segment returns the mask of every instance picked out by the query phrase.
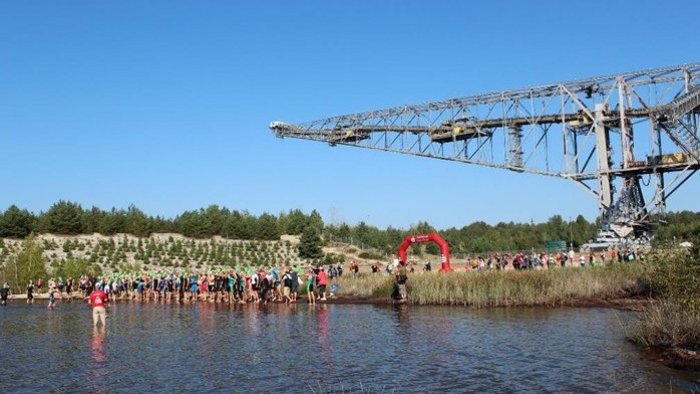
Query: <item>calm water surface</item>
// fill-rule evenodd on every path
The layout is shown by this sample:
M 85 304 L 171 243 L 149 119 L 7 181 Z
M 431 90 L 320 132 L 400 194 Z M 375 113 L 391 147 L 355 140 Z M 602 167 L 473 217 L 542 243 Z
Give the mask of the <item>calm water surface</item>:
M 632 314 L 608 309 L 577 308 L 549 309 L 494 309 L 478 311 L 460 308 L 375 306 L 371 305 L 283 306 L 258 306 L 118 304 L 110 307 L 107 332 L 93 332 L 89 307 L 82 303 L 60 304 L 57 310 L 47 311 L 44 304 L 29 306 L 16 302 L 0 310 L 0 392 L 111 392 L 133 390 L 195 392 L 352 392 L 357 391 L 440 392 L 501 392 L 524 391 L 551 392 L 673 392 L 700 390 L 700 374 L 676 371 L 645 360 L 634 346 L 625 341 L 622 325 Z

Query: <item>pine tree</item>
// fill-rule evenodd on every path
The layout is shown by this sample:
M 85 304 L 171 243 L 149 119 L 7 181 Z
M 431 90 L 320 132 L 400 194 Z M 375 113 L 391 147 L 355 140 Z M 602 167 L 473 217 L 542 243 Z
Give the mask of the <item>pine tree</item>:
M 61 200 L 59 200 L 43 216 L 44 230 L 48 232 L 60 234 L 80 234 L 83 230 L 83 209 L 79 204 Z
M 319 259 L 323 257 L 323 253 L 321 247 L 321 239 L 316 228 L 312 226 L 307 226 L 302 233 L 298 247 L 299 257 L 307 259 Z
M 287 217 L 286 229 L 286 233 L 292 235 L 297 235 L 302 233 L 307 224 L 307 219 L 305 215 L 300 210 L 296 209 L 291 211 Z
M 83 231 L 88 234 L 96 233 L 100 233 L 100 223 L 102 219 L 106 213 L 102 211 L 99 207 L 93 206 L 89 211 L 85 210 L 83 214 L 83 222 L 84 226 Z
M 149 225 L 149 221 L 147 217 L 142 211 L 132 204 L 129 207 L 126 214 L 126 232 L 134 235 L 138 237 L 146 237 L 150 236 L 151 230 Z
M 320 214 L 314 209 L 309 216 L 308 223 L 309 226 L 313 226 L 318 232 L 322 232 L 324 228 L 324 224 L 323 219 L 322 219 Z
M 180 232 L 187 237 L 202 238 L 209 237 L 212 235 L 211 226 L 204 213 L 204 210 L 200 209 L 199 211 L 185 211 L 181 216 L 176 219 Z
M 116 208 L 112 208 L 110 212 L 105 213 L 100 219 L 99 226 L 99 232 L 105 235 L 113 235 L 117 233 L 126 233 L 126 213 L 122 210 L 117 210 Z
M 36 223 L 36 219 L 30 212 L 25 209 L 21 210 L 15 205 L 11 205 L 4 213 L 0 214 L 0 237 L 8 237 L 23 238 L 29 235 L 34 229 Z
M 258 218 L 256 238 L 262 240 L 278 240 L 280 236 L 280 232 L 278 226 L 276 218 L 272 215 L 264 213 Z

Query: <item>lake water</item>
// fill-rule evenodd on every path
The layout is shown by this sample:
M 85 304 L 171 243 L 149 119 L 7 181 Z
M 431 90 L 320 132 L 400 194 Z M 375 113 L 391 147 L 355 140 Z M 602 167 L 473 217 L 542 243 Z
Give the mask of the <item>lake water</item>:
M 461 308 L 381 306 L 377 305 L 263 306 L 116 304 L 110 308 L 106 332 L 93 331 L 89 306 L 81 303 L 63 304 L 49 312 L 43 303 L 31 306 L 15 302 L 0 310 L 0 392 L 109 392 L 130 390 L 167 392 L 386 392 L 483 392 L 541 391 L 555 392 L 670 392 L 700 390 L 700 374 L 673 370 L 643 359 L 639 350 L 624 340 L 623 324 L 632 314 L 604 308 L 574 308 L 546 309 L 534 308 L 473 310 Z

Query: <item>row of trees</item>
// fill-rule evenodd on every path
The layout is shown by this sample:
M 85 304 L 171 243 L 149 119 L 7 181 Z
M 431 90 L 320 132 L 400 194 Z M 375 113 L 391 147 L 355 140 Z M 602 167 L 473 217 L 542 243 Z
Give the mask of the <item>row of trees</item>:
M 585 243 L 595 236 L 598 226 L 593 222 L 588 222 L 581 214 L 574 221 L 564 221 L 559 215 L 555 215 L 544 223 L 499 223 L 493 226 L 481 221 L 459 228 L 450 228 L 438 231 L 447 240 L 453 253 L 480 253 L 492 251 L 509 251 L 537 249 L 541 249 L 548 240 L 563 240 L 576 246 Z M 385 253 L 391 253 L 406 235 L 428 233 L 437 230 L 427 222 L 421 222 L 406 230 L 397 229 L 390 227 L 384 230 L 379 229 L 362 222 L 355 226 L 350 226 L 346 224 L 328 226 L 325 228 L 326 238 L 368 246 L 379 250 Z M 427 253 L 438 254 L 439 252 L 436 246 L 430 244 L 426 246 Z
M 668 214 L 654 218 L 662 224 L 656 231 L 656 240 L 659 242 L 667 242 L 700 238 L 700 212 L 683 211 L 675 213 Z
M 390 254 L 406 235 L 436 231 L 428 222 L 420 222 L 408 229 L 387 228 L 381 229 L 362 222 L 354 226 L 346 224 L 334 225 L 325 225 L 319 213 L 314 210 L 309 215 L 297 209 L 275 215 L 265 213 L 257 216 L 244 211 L 231 210 L 214 205 L 202 209 L 184 212 L 173 219 L 147 215 L 133 205 L 127 209 L 104 211 L 99 208 L 83 209 L 79 204 L 60 200 L 48 210 L 37 215 L 13 205 L 0 214 L 0 237 L 23 238 L 32 233 L 87 234 L 98 232 L 107 235 L 119 233 L 129 233 L 139 236 L 147 236 L 155 232 L 170 232 L 196 238 L 206 238 L 217 235 L 232 239 L 255 240 L 277 240 L 281 234 L 301 235 L 310 226 L 316 235 L 322 235 L 325 240 L 337 240 L 371 247 Z M 476 222 L 460 228 L 450 228 L 440 231 L 456 253 L 478 253 L 500 250 L 520 250 L 541 249 L 548 240 L 563 240 L 576 246 L 583 244 L 595 236 L 597 225 L 580 215 L 574 220 L 566 221 L 558 214 L 543 223 L 499 223 L 493 226 L 483 222 Z M 683 211 L 656 217 L 657 221 L 663 223 L 657 231 L 657 240 L 663 241 L 700 235 L 700 213 Z M 428 245 L 427 252 L 437 252 L 434 247 Z M 306 239 L 312 238 L 310 229 Z
M 97 207 L 85 209 L 75 202 L 60 201 L 52 205 L 50 209 L 37 215 L 13 205 L 0 214 L 0 237 L 24 238 L 32 233 L 50 233 L 70 235 L 99 233 L 110 235 L 118 233 L 128 233 L 143 237 L 148 236 L 152 233 L 179 233 L 189 237 L 200 238 L 208 238 L 217 235 L 233 239 L 252 240 L 276 240 L 283 234 L 300 235 L 306 227 L 311 226 L 321 231 L 324 225 L 321 215 L 314 210 L 308 215 L 299 210 L 284 212 L 276 216 L 265 213 L 257 217 L 245 211 L 231 210 L 214 205 L 198 210 L 186 211 L 172 220 L 158 216 L 149 216 L 133 205 L 126 209 L 105 211 Z

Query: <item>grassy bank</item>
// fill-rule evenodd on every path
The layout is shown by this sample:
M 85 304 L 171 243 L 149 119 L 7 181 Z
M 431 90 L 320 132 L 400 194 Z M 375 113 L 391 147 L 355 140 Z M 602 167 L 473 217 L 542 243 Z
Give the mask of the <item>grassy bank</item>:
M 636 324 L 631 328 L 629 336 L 632 341 L 643 346 L 660 350 L 662 360 L 673 366 L 700 369 L 700 251 L 696 249 L 658 252 L 651 255 L 649 277 L 650 291 L 656 300 L 645 308 Z
M 496 271 L 442 274 L 433 272 L 410 274 L 408 284 L 409 302 L 413 304 L 426 305 L 459 305 L 479 307 L 550 305 L 563 305 L 614 298 L 629 297 L 646 294 L 649 266 L 639 263 L 613 265 L 595 267 L 554 269 L 545 271 Z M 338 280 L 340 288 L 339 295 L 347 297 L 380 298 L 387 298 L 391 295 L 393 282 L 388 275 L 364 275 L 355 279 L 347 275 Z
M 630 339 L 641 345 L 651 347 L 662 347 L 685 346 L 693 349 L 700 345 L 700 313 L 680 307 L 672 302 L 665 300 L 659 300 L 651 303 L 643 310 L 638 321 L 633 327 L 630 333 Z

